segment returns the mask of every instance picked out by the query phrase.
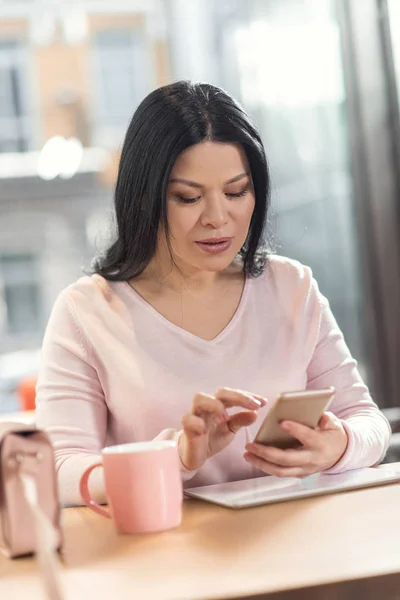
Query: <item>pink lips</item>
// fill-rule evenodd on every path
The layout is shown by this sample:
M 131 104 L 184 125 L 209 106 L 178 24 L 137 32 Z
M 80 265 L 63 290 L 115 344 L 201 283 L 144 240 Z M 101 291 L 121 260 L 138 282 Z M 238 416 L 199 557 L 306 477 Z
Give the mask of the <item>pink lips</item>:
M 211 254 L 217 254 L 221 253 L 225 251 L 230 247 L 232 242 L 232 238 L 211 238 L 206 240 L 197 241 L 196 244 L 204 251 Z

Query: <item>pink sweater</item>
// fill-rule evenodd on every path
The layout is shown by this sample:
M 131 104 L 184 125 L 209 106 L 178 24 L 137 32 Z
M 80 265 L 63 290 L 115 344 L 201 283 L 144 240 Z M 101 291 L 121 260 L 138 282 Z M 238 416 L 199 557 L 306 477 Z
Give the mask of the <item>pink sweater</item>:
M 390 436 L 389 424 L 370 397 L 330 310 L 327 300 L 321 295 L 309 268 L 288 259 L 274 256 L 262 277 L 248 279 L 237 311 L 228 326 L 212 341 L 205 341 L 169 322 L 145 301 L 125 282 L 111 283 L 99 276 L 83 277 L 61 293 L 55 304 L 44 338 L 41 369 L 37 390 L 37 424 L 48 431 L 54 444 L 62 503 L 68 505 L 82 503 L 78 488 L 80 476 L 86 467 L 98 461 L 101 448 L 107 445 L 162 438 L 176 438 L 179 434 L 181 416 L 189 411 L 195 392 L 212 393 L 224 386 L 247 390 L 272 399 L 281 391 L 321 388 L 333 385 L 337 391 L 331 410 L 343 421 L 350 440 L 345 454 L 331 471 L 336 472 L 380 463 L 386 452 Z M 266 411 L 264 407 L 254 425 L 239 432 L 227 448 L 207 461 L 198 471 L 183 474 L 185 487 L 256 477 L 261 474 L 243 459 L 245 443 L 252 439 Z M 104 501 L 104 481 L 100 470 L 95 470 L 91 487 L 97 500 Z

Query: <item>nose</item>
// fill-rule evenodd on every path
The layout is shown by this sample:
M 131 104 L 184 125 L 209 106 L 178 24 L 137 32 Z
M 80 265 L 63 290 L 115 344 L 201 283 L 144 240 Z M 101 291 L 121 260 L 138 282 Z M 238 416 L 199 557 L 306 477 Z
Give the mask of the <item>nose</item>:
M 204 210 L 202 215 L 201 222 L 203 226 L 211 226 L 216 229 L 220 228 L 226 224 L 228 220 L 227 201 L 225 195 L 214 194 L 207 199 L 204 206 Z

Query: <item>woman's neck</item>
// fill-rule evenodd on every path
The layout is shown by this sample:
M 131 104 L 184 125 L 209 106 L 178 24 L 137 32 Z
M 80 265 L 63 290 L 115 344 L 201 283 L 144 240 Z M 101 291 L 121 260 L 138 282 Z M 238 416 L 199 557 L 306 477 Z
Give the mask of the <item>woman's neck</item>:
M 217 285 L 220 281 L 226 277 L 225 272 L 217 272 L 203 271 L 196 269 L 184 268 L 170 264 L 161 264 L 153 259 L 143 273 L 140 279 L 159 284 L 174 291 L 181 292 L 184 290 L 193 291 L 205 291 L 211 289 Z
M 181 293 L 185 291 L 200 293 L 210 291 L 227 282 L 227 280 L 238 279 L 243 280 L 243 274 L 241 265 L 235 261 L 222 271 L 203 271 L 177 261 L 175 265 L 171 260 L 169 255 L 166 259 L 156 254 L 139 278 L 141 281 L 156 287 L 166 288 Z

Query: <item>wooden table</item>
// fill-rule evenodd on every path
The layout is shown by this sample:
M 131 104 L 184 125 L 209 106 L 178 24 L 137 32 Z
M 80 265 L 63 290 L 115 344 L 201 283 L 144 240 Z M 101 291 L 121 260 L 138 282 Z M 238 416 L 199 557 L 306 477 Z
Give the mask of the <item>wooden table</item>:
M 111 522 L 84 508 L 67 509 L 63 511 L 65 538 L 65 558 L 61 573 L 67 600 L 173 599 L 178 600 L 267 598 L 271 600 L 317 599 L 336 600 L 400 599 L 400 483 L 380 487 L 236 511 L 192 500 L 185 501 L 183 522 L 180 528 L 159 534 L 117 536 Z M 0 557 L 0 598 L 15 600 L 44 600 L 35 560 L 29 558 L 12 561 Z M 400 469 L 399 463 L 384 468 Z

